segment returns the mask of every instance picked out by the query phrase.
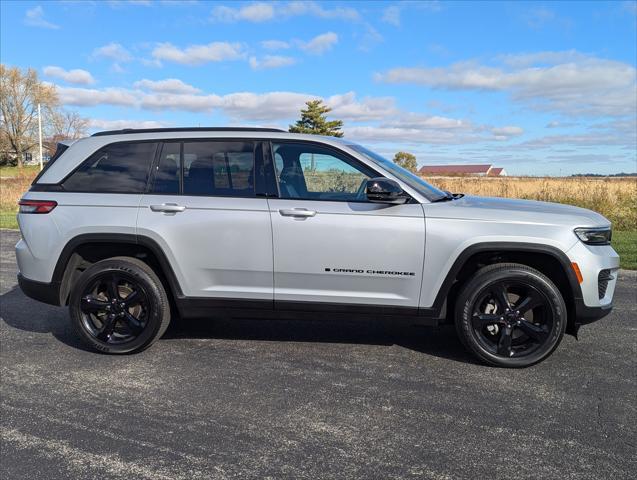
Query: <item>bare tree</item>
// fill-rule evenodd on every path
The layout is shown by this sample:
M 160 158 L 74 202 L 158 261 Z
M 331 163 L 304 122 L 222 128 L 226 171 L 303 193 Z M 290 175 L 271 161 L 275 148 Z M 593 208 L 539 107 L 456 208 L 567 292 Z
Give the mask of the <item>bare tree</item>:
M 81 117 L 78 112 L 61 109 L 55 109 L 50 111 L 47 117 L 46 139 L 44 142 L 44 147 L 49 155 L 54 155 L 58 143 L 63 140 L 74 140 L 86 136 L 89 123 L 88 119 Z
M 36 71 L 28 68 L 25 72 L 16 67 L 10 67 L 0 64 L 0 130 L 3 141 L 7 143 L 11 150 L 16 154 L 18 167 L 22 167 L 23 155 L 37 144 L 37 106 L 39 102 L 44 110 L 52 111 L 57 105 L 57 95 L 54 88 L 39 81 Z

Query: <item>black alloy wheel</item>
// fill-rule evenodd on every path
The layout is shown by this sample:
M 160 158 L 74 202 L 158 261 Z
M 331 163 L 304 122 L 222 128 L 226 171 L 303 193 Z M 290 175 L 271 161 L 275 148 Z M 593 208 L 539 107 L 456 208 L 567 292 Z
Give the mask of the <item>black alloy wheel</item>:
M 142 333 L 148 321 L 149 301 L 148 296 L 143 287 L 131 276 L 123 272 L 106 272 L 98 276 L 83 292 L 80 305 L 84 327 L 93 336 L 100 341 L 111 344 L 125 343 L 135 339 Z
M 170 305 L 163 284 L 151 267 L 139 259 L 127 257 L 115 257 L 94 263 L 82 273 L 73 286 L 69 302 L 72 324 L 81 339 L 94 349 L 102 352 L 119 354 L 137 352 L 147 348 L 163 335 L 170 321 Z
M 518 281 L 501 281 L 488 286 L 479 294 L 474 302 L 472 310 L 472 323 L 473 331 L 480 343 L 492 353 L 505 357 L 521 357 L 529 355 L 542 346 L 549 336 L 554 324 L 553 314 L 549 305 L 550 301 L 536 288 L 528 282 Z
M 538 271 L 528 266 L 516 264 L 497 264 L 483 268 L 472 277 L 461 290 L 456 305 L 456 326 L 460 339 L 469 350 L 485 362 L 493 365 L 509 367 L 525 367 L 541 361 L 550 355 L 562 339 L 566 326 L 566 308 L 559 290 L 548 278 Z

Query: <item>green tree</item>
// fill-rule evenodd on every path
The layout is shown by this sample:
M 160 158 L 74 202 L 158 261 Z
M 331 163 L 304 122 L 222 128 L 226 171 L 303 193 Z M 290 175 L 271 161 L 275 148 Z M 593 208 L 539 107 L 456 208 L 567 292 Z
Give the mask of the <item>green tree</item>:
M 290 125 L 289 132 L 332 136 L 338 137 L 342 137 L 344 133 L 341 130 L 344 122 L 337 120 L 327 121 L 326 114 L 330 112 L 331 108 L 323 104 L 322 100 L 312 100 L 305 103 L 307 108 L 301 110 L 301 117 L 294 125 Z
M 401 151 L 395 154 L 393 161 L 398 165 L 410 171 L 415 173 L 417 170 L 417 162 L 416 158 L 413 154 Z

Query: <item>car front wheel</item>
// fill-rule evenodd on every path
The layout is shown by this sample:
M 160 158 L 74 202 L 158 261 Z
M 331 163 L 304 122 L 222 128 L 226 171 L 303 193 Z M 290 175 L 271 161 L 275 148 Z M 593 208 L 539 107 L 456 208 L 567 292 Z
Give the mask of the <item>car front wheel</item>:
M 532 365 L 545 359 L 555 350 L 563 337 L 567 321 L 567 315 L 565 303 L 558 289 L 545 275 L 527 265 L 502 263 L 485 267 L 477 272 L 464 286 L 458 296 L 456 306 L 456 328 L 461 341 L 469 351 L 488 364 L 504 367 L 524 367 Z
M 141 351 L 149 346 L 162 336 L 168 326 L 170 319 L 170 307 L 167 295 L 162 283 L 153 270 L 145 263 L 137 259 L 128 257 L 116 257 L 97 262 L 85 270 L 74 285 L 69 302 L 72 325 L 82 340 L 92 348 L 106 353 L 121 354 Z

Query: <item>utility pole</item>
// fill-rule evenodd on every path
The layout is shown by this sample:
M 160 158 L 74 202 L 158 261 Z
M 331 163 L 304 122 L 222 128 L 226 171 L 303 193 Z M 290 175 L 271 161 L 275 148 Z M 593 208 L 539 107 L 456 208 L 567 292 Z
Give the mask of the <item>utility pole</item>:
M 41 106 L 39 102 L 38 105 L 38 116 L 39 138 L 39 156 L 40 170 L 44 169 L 43 168 L 43 157 L 42 136 L 42 131 L 41 110 Z

